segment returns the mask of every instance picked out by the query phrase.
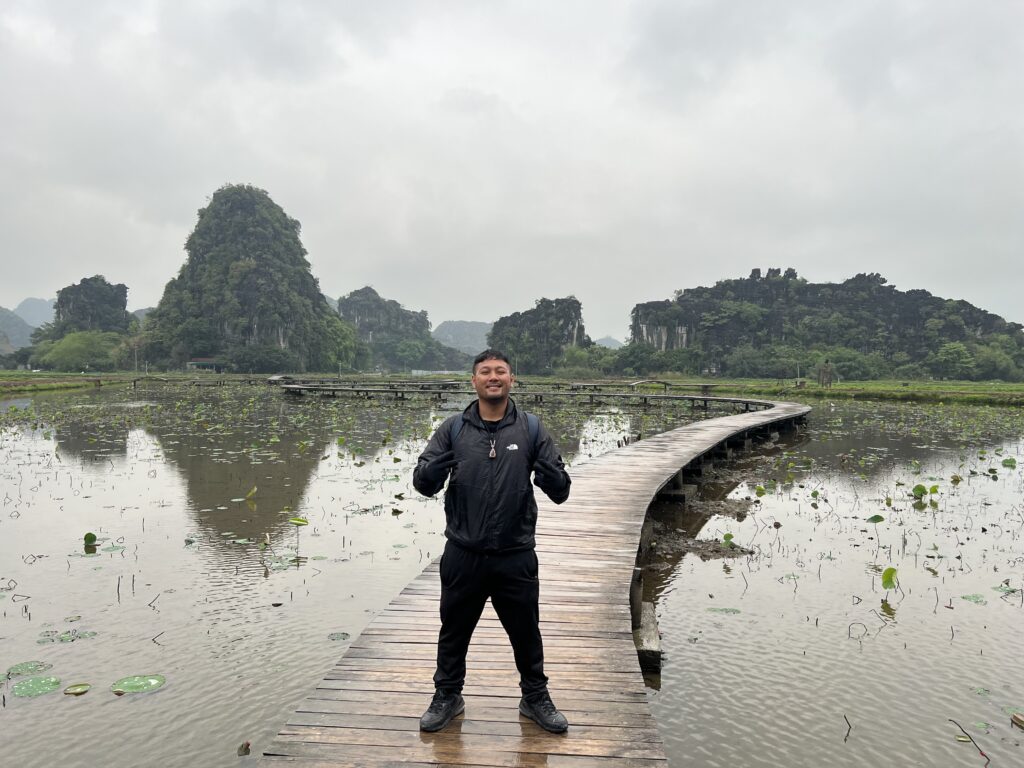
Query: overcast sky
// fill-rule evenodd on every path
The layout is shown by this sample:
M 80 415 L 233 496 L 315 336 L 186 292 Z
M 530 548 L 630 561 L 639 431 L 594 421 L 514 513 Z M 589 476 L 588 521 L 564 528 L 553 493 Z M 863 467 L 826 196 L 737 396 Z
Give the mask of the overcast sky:
M 810 282 L 838 282 L 859 272 L 879 272 L 902 291 L 920 287 L 945 298 L 962 298 L 1014 321 L 1024 322 L 1024 4 L 1016 0 L 917 0 L 767 2 L 763 0 L 375 2 L 232 0 L 149 0 L 37 2 L 6 0 L 0 6 L 0 305 L 11 309 L 26 296 L 52 297 L 59 288 L 95 273 L 129 286 L 129 309 L 155 305 L 186 257 L 182 246 L 207 198 L 224 183 L 254 183 L 302 223 L 302 240 L 322 291 L 335 298 L 367 284 L 410 309 L 426 309 L 434 325 L 446 319 L 493 320 L 545 297 L 578 296 L 589 335 L 627 337 L 630 310 L 636 302 L 669 298 L 678 289 L 749 275 L 751 268 L 793 267 Z

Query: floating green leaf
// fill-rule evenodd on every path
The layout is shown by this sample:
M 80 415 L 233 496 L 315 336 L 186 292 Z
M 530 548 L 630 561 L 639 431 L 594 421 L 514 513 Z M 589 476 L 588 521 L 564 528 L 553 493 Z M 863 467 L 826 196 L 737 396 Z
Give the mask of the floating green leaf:
M 732 615 L 741 613 L 740 609 L 725 607 L 710 607 L 706 608 L 707 612 L 721 614 Z
M 88 692 L 92 686 L 88 683 L 80 683 L 71 685 L 65 688 L 63 692 L 65 695 L 76 696 L 80 696 Z
M 344 641 L 350 639 L 350 634 L 345 632 L 335 632 L 328 635 L 328 639 L 334 641 Z
M 84 534 L 83 540 L 85 545 L 93 545 L 96 543 L 97 539 L 96 535 L 92 532 L 88 532 Z
M 983 595 L 975 593 L 974 594 L 962 595 L 960 599 L 979 605 L 986 605 L 987 603 Z
M 15 684 L 12 688 L 12 694 L 17 697 L 25 697 L 29 698 L 39 696 L 56 690 L 60 685 L 60 679 L 56 677 L 30 677 Z
M 304 526 L 308 525 L 308 520 L 302 517 L 291 517 L 288 522 L 296 526 Z
M 877 514 L 867 518 L 866 522 L 873 524 L 877 524 L 883 522 L 884 522 L 884 517 Z
M 894 567 L 890 567 L 885 569 L 882 575 L 882 587 L 887 590 L 896 589 L 897 583 L 897 569 Z
M 1001 463 L 1003 467 L 1011 469 L 1015 469 L 1017 465 L 1016 459 L 1012 457 L 1008 457 L 1003 459 Z
M 928 490 L 923 484 L 918 484 L 913 487 L 912 492 L 913 497 L 917 499 L 921 499 L 927 494 Z
M 135 693 L 146 692 L 158 689 L 164 685 L 166 681 L 164 676 L 157 674 L 150 674 L 146 675 L 131 676 L 120 679 L 111 685 L 111 691 L 119 696 L 128 693 Z
M 45 671 L 51 669 L 53 665 L 49 663 L 40 661 L 21 662 L 11 667 L 7 671 L 7 675 L 11 677 L 37 674 Z
M 257 486 L 253 486 L 251 490 L 246 494 L 245 499 L 249 500 L 253 499 L 256 495 L 258 490 Z

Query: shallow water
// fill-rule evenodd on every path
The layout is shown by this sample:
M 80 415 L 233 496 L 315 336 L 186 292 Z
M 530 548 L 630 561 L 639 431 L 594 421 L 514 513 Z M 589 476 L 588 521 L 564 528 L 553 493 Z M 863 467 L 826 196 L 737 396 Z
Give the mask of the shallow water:
M 799 440 L 737 460 L 675 524 L 681 530 L 697 522 L 702 540 L 732 533 L 737 544 L 755 551 L 750 556 L 704 561 L 692 554 L 662 561 L 650 588 L 657 602 L 665 656 L 659 689 L 650 694 L 672 765 L 701 766 L 983 766 L 979 746 L 995 766 L 1024 766 L 1024 732 L 1010 726 L 1010 713 L 1024 710 L 1024 675 L 1020 662 L 1024 575 L 1024 419 L 1019 411 L 857 404 L 826 405 L 817 409 Z M 888 567 L 897 568 L 898 588 L 885 590 L 881 576 Z M 916 505 L 911 491 L 918 483 L 930 489 Z M 876 513 L 884 518 L 877 526 L 866 521 Z M 953 721 L 964 727 L 979 747 L 971 743 Z M 740 516 L 718 513 L 727 506 Z
M 213 390 L 161 389 L 20 398 L 21 417 L 0 424 L 0 667 L 41 659 L 64 686 L 87 681 L 95 687 L 84 696 L 13 697 L 14 678 L 5 684 L 0 718 L 5 760 L 17 765 L 191 766 L 249 764 L 372 617 L 441 550 L 443 518 L 438 499 L 420 499 L 410 487 L 411 465 L 437 420 L 463 406 L 285 398 L 273 389 L 238 387 Z M 1022 764 L 1020 732 L 1009 730 L 1009 711 L 1024 704 L 1019 662 L 1020 592 L 997 591 L 1004 578 L 1019 591 L 1024 571 L 1021 417 L 1014 410 L 855 405 L 820 406 L 796 441 L 743 457 L 703 486 L 706 501 L 677 518 L 716 539 L 729 532 L 755 556 L 705 562 L 693 556 L 666 557 L 652 582 L 667 654 L 661 685 L 651 696 L 673 766 L 982 765 L 974 745 L 957 741 L 959 721 L 999 766 Z M 628 436 L 655 433 L 693 418 L 688 407 L 629 412 L 571 406 L 537 409 L 574 464 L 614 448 Z M 162 673 L 168 684 L 153 693 L 115 697 L 108 687 L 121 676 Z M 940 486 L 917 510 L 908 494 L 917 483 Z M 897 567 L 900 590 L 882 589 L 882 570 Z M 94 555 L 81 544 L 87 530 L 101 537 Z M 242 741 L 252 742 L 252 757 L 236 756 Z M 309 520 L 303 528 L 287 522 L 298 514 Z M 865 520 L 877 512 L 886 519 L 876 527 Z
M 33 659 L 53 665 L 41 674 L 60 677 L 60 689 L 33 699 L 12 696 L 18 676 L 5 682 L 0 717 L 4 762 L 21 766 L 200 766 L 250 764 L 367 623 L 442 550 L 443 513 L 439 499 L 422 499 L 411 489 L 412 464 L 436 422 L 466 404 L 380 403 L 350 400 L 288 399 L 278 390 L 245 386 L 207 389 L 169 388 L 38 396 L 0 404 L 22 410 L 0 420 L 0 669 Z M 567 455 L 577 464 L 616 446 L 627 437 L 660 431 L 692 418 L 689 407 L 651 409 L 645 413 L 552 406 L 536 409 Z M 122 676 L 163 674 L 167 684 L 155 692 L 115 697 L 108 688 Z M 60 695 L 64 687 L 87 682 L 94 687 L 82 697 Z M 94 552 L 82 544 L 86 531 L 100 537 Z M 238 746 L 251 741 L 251 757 L 237 757 Z M 297 514 L 309 520 L 302 528 L 288 523 Z

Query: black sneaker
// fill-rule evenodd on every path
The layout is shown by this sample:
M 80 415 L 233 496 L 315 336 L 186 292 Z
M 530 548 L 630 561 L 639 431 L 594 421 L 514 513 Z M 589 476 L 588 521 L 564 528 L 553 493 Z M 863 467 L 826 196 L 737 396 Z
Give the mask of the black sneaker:
M 455 716 L 464 712 L 465 706 L 463 698 L 458 692 L 440 689 L 435 692 L 431 703 L 426 711 L 420 718 L 420 727 L 421 731 L 433 732 L 438 731 L 446 727 Z
M 519 705 L 519 712 L 539 725 L 546 730 L 553 733 L 564 733 L 568 728 L 568 720 L 556 708 L 547 692 L 530 699 L 522 698 Z

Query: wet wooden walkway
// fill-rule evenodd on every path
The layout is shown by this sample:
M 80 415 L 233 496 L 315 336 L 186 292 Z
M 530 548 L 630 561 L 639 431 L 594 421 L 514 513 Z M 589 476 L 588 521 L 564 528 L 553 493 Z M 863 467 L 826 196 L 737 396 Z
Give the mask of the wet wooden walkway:
M 489 603 L 469 648 L 464 713 L 442 732 L 431 734 L 418 731 L 418 720 L 432 696 L 440 585 L 436 561 L 417 577 L 371 622 L 264 751 L 261 765 L 295 764 L 309 768 L 373 768 L 383 766 L 549 766 L 553 768 L 660 768 L 668 763 L 649 705 L 633 639 L 629 594 L 646 509 L 657 492 L 677 478 L 679 470 L 725 442 L 780 428 L 804 417 L 809 407 L 779 402 L 774 408 L 697 422 L 605 454 L 572 469 L 573 485 L 570 501 L 556 507 L 538 492 L 539 516 L 537 537 L 541 584 L 541 625 L 552 698 L 571 723 L 567 734 L 551 735 L 518 714 L 518 678 L 508 641 Z

